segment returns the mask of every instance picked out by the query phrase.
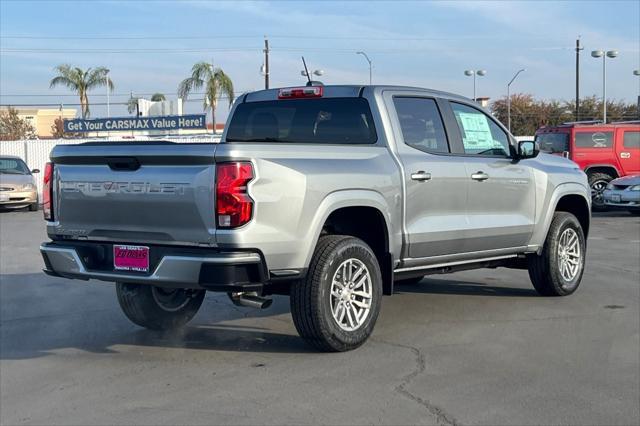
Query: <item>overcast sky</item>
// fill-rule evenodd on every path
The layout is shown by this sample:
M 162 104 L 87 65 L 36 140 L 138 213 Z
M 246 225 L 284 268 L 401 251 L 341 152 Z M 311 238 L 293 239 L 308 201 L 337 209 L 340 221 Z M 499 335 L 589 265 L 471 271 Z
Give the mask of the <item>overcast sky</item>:
M 464 69 L 486 69 L 487 75 L 478 79 L 478 96 L 505 97 L 507 83 L 519 68 L 527 69 L 512 86 L 512 92 L 528 92 L 539 98 L 568 99 L 575 97 L 575 38 L 580 35 L 584 49 L 581 59 L 581 95 L 602 95 L 602 61 L 589 56 L 592 49 L 618 49 L 619 57 L 607 61 L 608 97 L 634 102 L 640 91 L 640 78 L 633 76 L 633 70 L 640 68 L 640 1 L 488 2 L 374 2 L 284 2 L 163 2 L 141 1 L 115 2 L 14 1 L 2 0 L 0 4 L 0 104 L 78 103 L 65 88 L 48 89 L 54 66 L 63 63 L 83 67 L 108 66 L 116 87 L 111 102 L 125 102 L 131 92 L 142 94 L 161 92 L 174 99 L 178 83 L 190 74 L 191 65 L 200 60 L 212 61 L 230 75 L 238 92 L 263 88 L 263 79 L 259 73 L 264 36 L 268 36 L 272 49 L 270 58 L 272 87 L 302 84 L 300 55 L 304 54 L 310 68 L 325 70 L 324 84 L 368 83 L 368 64 L 356 51 L 363 50 L 372 58 L 374 83 L 422 86 L 472 96 L 472 79 L 464 75 Z M 106 102 L 105 89 L 99 89 L 90 94 L 91 103 Z M 201 102 L 188 102 L 187 112 L 202 112 Z M 113 106 L 111 115 L 127 115 L 125 107 Z M 104 106 L 92 106 L 93 117 L 105 114 Z

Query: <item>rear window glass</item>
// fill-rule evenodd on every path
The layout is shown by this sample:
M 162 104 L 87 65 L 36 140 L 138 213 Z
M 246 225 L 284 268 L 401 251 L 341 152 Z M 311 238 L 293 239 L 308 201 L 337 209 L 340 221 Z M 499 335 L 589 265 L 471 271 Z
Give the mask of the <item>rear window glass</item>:
M 598 131 L 594 132 L 575 132 L 575 146 L 579 148 L 610 148 L 612 145 L 613 136 L 613 132 L 605 132 Z
M 447 138 L 442 120 L 438 109 L 435 100 L 424 98 L 402 97 L 394 97 L 394 104 L 397 112 L 404 141 L 408 145 L 419 150 L 428 152 L 449 153 L 449 148 Z
M 626 131 L 624 132 L 623 141 L 623 147 L 626 148 L 631 148 L 640 149 L 640 132 L 636 131 Z
M 569 151 L 569 138 L 567 133 L 541 133 L 536 136 L 535 140 L 538 144 L 541 151 L 549 153 L 561 153 Z
M 238 105 L 231 120 L 226 138 L 226 142 L 267 142 L 329 144 L 374 144 L 377 138 L 369 105 L 365 98 L 327 98 L 325 99 L 293 99 L 243 103 Z

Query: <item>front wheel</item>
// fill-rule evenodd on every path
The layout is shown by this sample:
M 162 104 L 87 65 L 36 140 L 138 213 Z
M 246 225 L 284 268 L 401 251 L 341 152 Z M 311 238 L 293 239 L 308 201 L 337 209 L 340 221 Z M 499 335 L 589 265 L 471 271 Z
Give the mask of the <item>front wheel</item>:
M 346 351 L 356 348 L 364 343 L 371 334 L 380 311 L 382 291 L 382 279 L 378 261 L 369 246 L 361 240 L 349 236 L 329 235 L 321 237 L 318 243 L 306 278 L 292 285 L 290 299 L 292 317 L 296 328 L 301 337 L 311 345 L 323 351 Z
M 586 247 L 584 233 L 579 221 L 573 214 L 565 212 L 555 212 L 541 255 L 530 255 L 528 259 L 528 272 L 534 287 L 539 294 L 545 296 L 566 296 L 576 291 L 581 281 L 584 269 L 586 254 Z
M 119 303 L 123 311 L 129 320 L 142 327 L 154 330 L 166 330 L 180 328 L 190 321 L 198 311 L 203 301 L 205 294 L 205 290 L 171 289 L 142 284 L 124 283 L 116 283 L 116 290 Z
M 588 177 L 588 182 L 591 189 L 592 203 L 592 211 L 605 211 L 607 207 L 604 201 L 604 192 L 609 182 L 614 179 L 612 176 L 606 173 L 591 173 Z

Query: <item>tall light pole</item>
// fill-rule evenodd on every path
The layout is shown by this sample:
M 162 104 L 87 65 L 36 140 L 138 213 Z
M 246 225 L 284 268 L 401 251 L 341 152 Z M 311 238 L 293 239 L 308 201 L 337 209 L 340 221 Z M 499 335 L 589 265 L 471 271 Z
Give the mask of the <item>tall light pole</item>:
M 591 52 L 591 57 L 598 58 L 602 57 L 603 61 L 603 95 L 602 99 L 603 103 L 603 121 L 606 125 L 607 119 L 606 91 L 606 57 L 613 58 L 618 57 L 618 51 L 616 50 L 602 51 L 604 50 L 595 50 Z
M 464 73 L 467 76 L 473 76 L 473 100 L 476 101 L 476 75 L 481 77 L 486 75 L 486 70 L 465 70 Z
M 510 86 L 518 76 L 520 73 L 525 71 L 527 70 L 523 68 L 518 71 L 517 72 L 510 81 L 507 86 L 507 98 L 508 120 L 508 130 L 511 131 L 511 107 L 510 90 Z
M 639 88 L 637 100 L 637 111 L 638 117 L 640 120 L 640 78 L 639 81 Z M 633 75 L 640 77 L 640 69 L 637 69 L 633 71 Z
M 362 51 L 359 51 L 355 53 L 358 54 L 359 54 L 364 56 L 367 61 L 369 65 L 369 85 L 373 84 L 372 83 L 372 62 L 366 53 Z

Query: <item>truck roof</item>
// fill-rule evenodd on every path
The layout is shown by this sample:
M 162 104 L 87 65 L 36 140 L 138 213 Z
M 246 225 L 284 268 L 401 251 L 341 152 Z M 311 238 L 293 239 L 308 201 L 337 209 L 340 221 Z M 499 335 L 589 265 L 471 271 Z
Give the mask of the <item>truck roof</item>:
M 471 99 L 452 93 L 431 89 L 407 86 L 383 85 L 323 85 L 323 98 L 346 97 L 358 97 L 362 95 L 365 90 L 371 90 L 375 93 L 379 93 L 386 90 L 420 92 L 426 95 L 442 98 L 460 100 L 469 102 Z M 299 86 L 294 86 L 260 90 L 247 93 L 241 96 L 243 102 L 248 102 L 272 100 L 278 99 L 278 94 L 281 89 L 287 89 L 293 87 L 308 87 L 301 83 Z
M 580 128 L 612 129 L 620 127 L 640 127 L 640 121 L 625 121 L 606 123 L 606 124 L 599 120 L 595 120 L 591 121 L 587 121 L 567 122 L 557 125 L 551 126 L 544 126 L 538 129 L 537 132 L 541 132 L 554 131 L 563 129 Z

